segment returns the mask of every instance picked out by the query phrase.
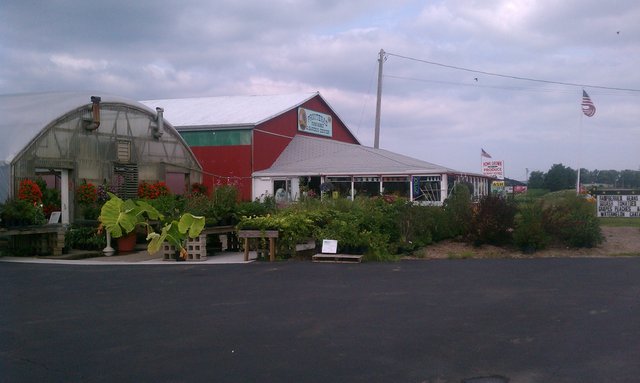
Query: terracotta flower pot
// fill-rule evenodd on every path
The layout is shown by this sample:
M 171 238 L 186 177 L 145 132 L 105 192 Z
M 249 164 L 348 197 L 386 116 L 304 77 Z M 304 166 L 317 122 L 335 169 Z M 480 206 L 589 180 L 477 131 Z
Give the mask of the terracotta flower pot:
M 137 237 L 135 230 L 117 239 L 118 248 L 118 252 L 131 252 L 135 249 Z

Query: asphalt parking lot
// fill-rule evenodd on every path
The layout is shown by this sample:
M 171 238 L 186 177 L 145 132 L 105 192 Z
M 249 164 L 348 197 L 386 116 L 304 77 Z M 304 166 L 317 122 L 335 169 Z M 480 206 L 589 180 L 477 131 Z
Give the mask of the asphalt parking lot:
M 405 261 L 394 263 L 334 264 L 290 262 L 219 265 L 178 264 L 170 266 L 82 265 L 0 263 L 0 382 L 460 382 L 489 377 L 514 382 L 640 382 L 640 259 L 635 258 Z

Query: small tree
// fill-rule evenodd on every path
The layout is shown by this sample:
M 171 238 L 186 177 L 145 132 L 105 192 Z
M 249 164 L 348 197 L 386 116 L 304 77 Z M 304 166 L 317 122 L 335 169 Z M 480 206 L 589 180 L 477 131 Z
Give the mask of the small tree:
M 514 225 L 514 219 L 516 212 L 516 206 L 513 200 L 497 195 L 487 195 L 481 199 L 471 221 L 470 236 L 475 245 L 488 244 L 499 245 L 503 245 L 511 241 L 511 235 Z
M 465 184 L 456 184 L 453 189 L 450 196 L 444 201 L 444 208 L 449 225 L 453 236 L 467 236 L 469 232 L 472 215 L 471 202 L 471 195 L 469 190 Z

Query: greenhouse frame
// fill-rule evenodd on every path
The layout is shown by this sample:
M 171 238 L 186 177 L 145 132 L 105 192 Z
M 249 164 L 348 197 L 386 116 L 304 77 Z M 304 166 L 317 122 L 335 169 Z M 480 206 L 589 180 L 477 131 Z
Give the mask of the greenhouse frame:
M 181 194 L 189 190 L 189 185 L 202 180 L 202 169 L 190 148 L 171 124 L 164 120 L 162 108 L 152 109 L 138 102 L 116 96 L 82 92 L 0 95 L 0 113 L 3 117 L 0 126 L 3 138 L 0 142 L 0 203 L 17 196 L 20 180 L 41 177 L 46 180 L 48 187 L 59 188 L 61 197 L 61 223 L 70 223 L 81 216 L 75 194 L 78 186 L 85 182 L 104 186 L 124 198 L 136 198 L 138 185 L 142 182 L 165 182 L 172 193 Z

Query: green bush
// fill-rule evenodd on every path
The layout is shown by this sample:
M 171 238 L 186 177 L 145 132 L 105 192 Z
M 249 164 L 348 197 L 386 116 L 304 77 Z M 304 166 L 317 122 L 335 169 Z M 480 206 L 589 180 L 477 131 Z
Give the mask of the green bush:
M 19 199 L 8 199 L 5 203 L 0 205 L 0 217 L 3 226 L 7 227 L 14 226 L 39 225 L 45 224 L 46 221 L 42 207 L 35 205 L 31 202 Z
M 595 213 L 595 205 L 580 196 L 569 193 L 563 195 L 562 198 L 557 198 L 544 209 L 545 226 L 545 230 L 549 233 L 556 239 L 569 246 L 574 247 L 592 247 L 596 246 L 604 241 L 598 219 Z
M 98 230 L 96 227 L 82 226 L 71 226 L 65 235 L 65 248 L 72 249 L 95 250 L 103 250 L 106 246 L 106 236 L 103 234 L 98 234 Z
M 177 219 L 180 215 L 185 210 L 186 200 L 182 196 L 169 194 L 170 195 L 162 195 L 156 198 L 152 199 L 145 199 L 146 202 L 160 212 L 164 217 L 167 222 L 171 222 L 172 220 Z
M 449 230 L 452 237 L 466 237 L 469 233 L 472 216 L 471 199 L 471 195 L 469 190 L 465 184 L 456 184 L 453 189 L 450 196 L 444 201 L 444 209 L 446 216 L 446 221 L 449 225 Z
M 529 253 L 546 248 L 550 240 L 549 234 L 545 231 L 544 216 L 542 205 L 539 201 L 528 201 L 521 204 L 515 219 L 515 229 L 513 235 L 514 244 L 520 248 L 524 252 Z
M 482 197 L 478 204 L 477 208 L 472 217 L 470 228 L 470 238 L 475 245 L 487 244 L 498 245 L 503 245 L 511 242 L 511 235 L 514 225 L 514 219 L 517 209 L 515 204 L 512 200 L 493 194 Z

